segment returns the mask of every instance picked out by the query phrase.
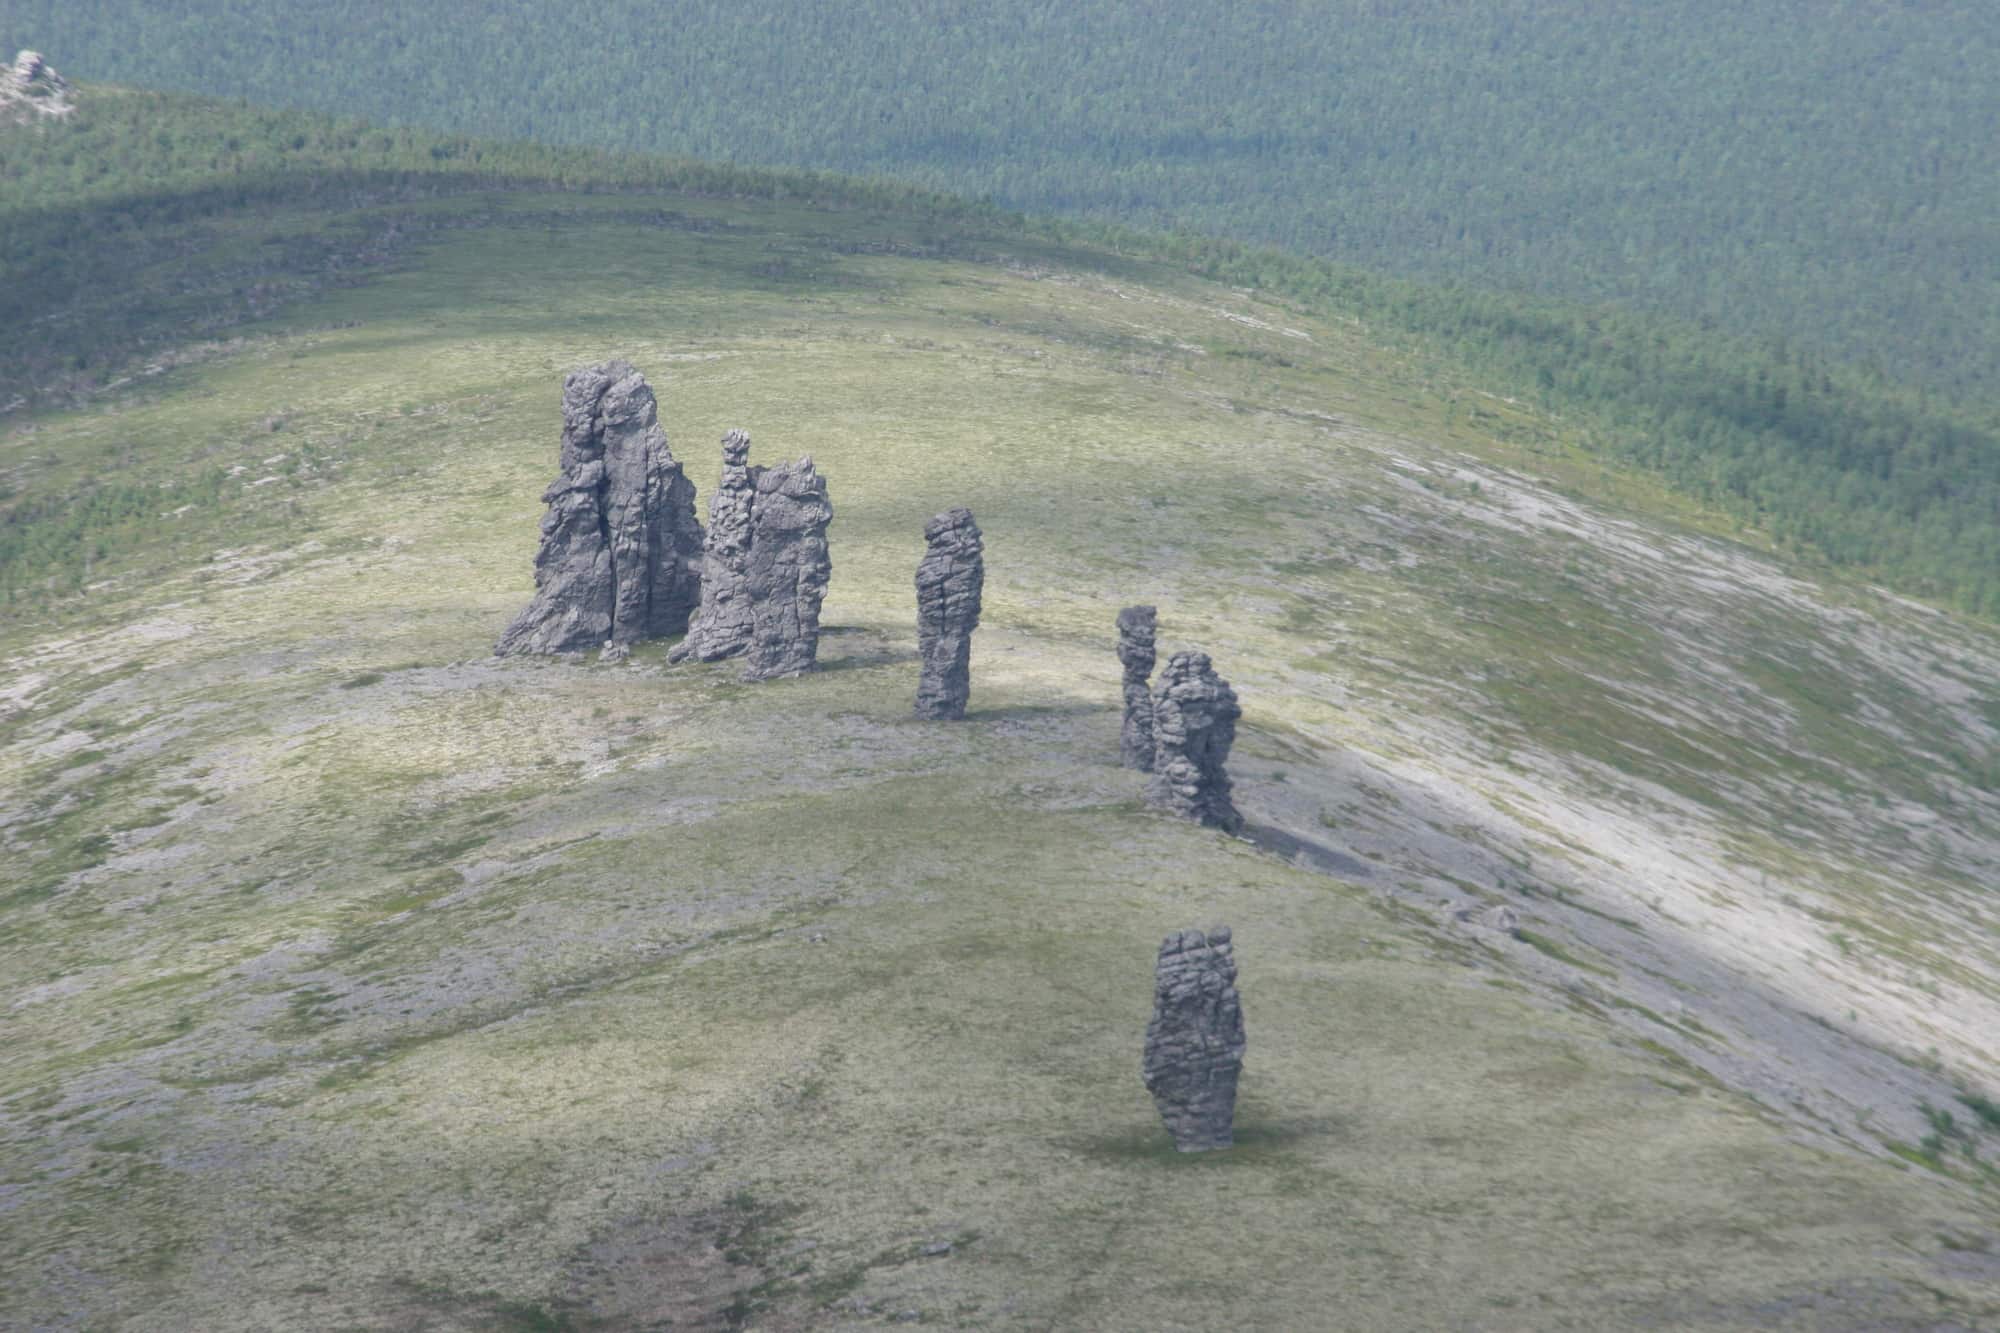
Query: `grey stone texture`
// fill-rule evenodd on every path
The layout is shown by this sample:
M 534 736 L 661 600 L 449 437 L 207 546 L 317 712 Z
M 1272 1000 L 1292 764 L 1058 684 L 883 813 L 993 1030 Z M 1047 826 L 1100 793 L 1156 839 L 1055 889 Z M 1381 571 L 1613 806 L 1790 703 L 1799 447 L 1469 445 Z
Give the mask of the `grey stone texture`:
M 751 538 L 746 571 L 752 623 L 743 680 L 755 681 L 798 674 L 810 669 L 816 662 L 820 609 L 829 584 L 832 566 L 826 532 L 833 515 L 825 478 L 817 473 L 810 456 L 796 462 L 757 470 L 751 513 Z
M 1229 927 L 1219 926 L 1206 933 L 1195 929 L 1169 934 L 1161 944 L 1156 963 L 1153 1016 L 1148 1026 L 1142 1066 L 1143 1080 L 1180 1152 L 1195 1152 L 1232 1147 L 1234 1105 L 1246 1042 Z
M 695 511 L 695 488 L 673 456 L 658 421 L 656 400 L 644 377 L 626 361 L 613 361 L 571 372 L 564 380 L 560 472 L 542 496 L 546 508 L 535 562 L 536 596 L 503 633 L 494 650 L 497 655 L 563 653 L 603 646 L 622 657 L 637 640 L 683 632 L 699 599 L 701 530 Z
M 0 118 L 17 119 L 36 113 L 51 116 L 64 116 L 73 109 L 68 82 L 38 53 L 31 50 L 21 50 L 10 67 L 0 67 Z
M 1216 673 L 1205 653 L 1185 651 L 1172 654 L 1153 691 L 1154 774 L 1148 797 L 1157 805 L 1195 821 L 1233 833 L 1242 828 L 1243 818 L 1233 805 L 1226 763 L 1241 713 L 1234 690 Z
M 962 720 L 968 703 L 971 636 L 979 624 L 984 579 L 982 535 L 969 508 L 957 507 L 934 516 L 925 526 L 926 550 L 915 575 L 921 669 L 915 707 L 919 717 L 936 720 Z
M 700 604 L 687 637 L 670 654 L 670 660 L 715 661 L 745 653 L 751 640 L 753 620 L 748 581 L 748 569 L 752 535 L 752 515 L 758 480 L 764 469 L 747 465 L 751 437 L 741 430 L 731 430 L 721 441 L 723 465 L 719 484 L 709 503 L 709 521 L 701 562 Z
M 1156 660 L 1157 609 L 1149 604 L 1122 608 L 1117 617 L 1118 655 L 1123 668 L 1124 709 L 1121 736 L 1121 759 L 1126 766 L 1150 773 L 1154 769 L 1153 704 L 1150 679 Z

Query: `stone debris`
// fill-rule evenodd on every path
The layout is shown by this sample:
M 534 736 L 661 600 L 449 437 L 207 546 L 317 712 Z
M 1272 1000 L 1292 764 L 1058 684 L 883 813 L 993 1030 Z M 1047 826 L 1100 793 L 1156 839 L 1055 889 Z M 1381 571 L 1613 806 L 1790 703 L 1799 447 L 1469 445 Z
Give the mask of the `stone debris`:
M 709 503 L 709 523 L 702 554 L 699 608 L 687 637 L 668 655 L 671 662 L 683 660 L 714 661 L 744 653 L 750 644 L 753 621 L 748 585 L 748 568 L 752 534 L 752 511 L 761 469 L 747 464 L 751 438 L 742 430 L 731 430 L 722 440 L 723 467 L 719 484 Z
M 1125 607 L 1117 616 L 1118 655 L 1123 668 L 1124 713 L 1121 734 L 1121 754 L 1124 765 L 1146 772 L 1154 771 L 1155 745 L 1153 734 L 1153 703 L 1150 680 L 1156 659 L 1157 608 L 1149 604 Z
M 1153 692 L 1154 777 L 1148 795 L 1155 805 L 1207 825 L 1233 833 L 1241 829 L 1244 820 L 1231 801 L 1231 784 L 1225 768 L 1241 712 L 1234 690 L 1216 673 L 1205 653 L 1185 651 L 1172 654 Z
M 1513 908 L 1505 904 L 1472 903 L 1449 910 L 1449 918 L 1453 924 L 1510 935 L 1515 934 L 1521 927 L 1519 915 Z
M 819 630 L 819 612 L 830 581 L 831 563 L 826 532 L 833 515 L 825 478 L 818 474 L 809 455 L 798 462 L 757 470 L 751 513 L 751 540 L 746 571 L 752 623 L 743 680 L 754 681 L 799 674 L 815 665 Z
M 501 635 L 495 655 L 563 653 L 604 646 L 614 658 L 623 657 L 635 641 L 682 632 L 699 598 L 701 529 L 695 513 L 695 489 L 672 454 L 658 422 L 655 398 L 643 376 L 626 361 L 613 361 L 571 372 L 564 380 L 560 472 L 541 497 L 546 505 L 535 564 L 536 596 Z
M 0 70 L 0 115 L 23 115 L 34 113 L 51 116 L 64 116 L 74 109 L 68 82 L 36 51 L 22 49 L 11 66 Z
M 926 552 L 915 575 L 921 671 L 916 700 L 917 716 L 937 720 L 963 719 L 969 695 L 970 641 L 980 619 L 983 584 L 983 537 L 969 508 L 957 507 L 934 516 L 925 526 Z
M 1219 926 L 1205 934 L 1196 929 L 1167 935 L 1160 948 L 1156 964 L 1154 1013 L 1148 1026 L 1142 1068 L 1144 1082 L 1180 1152 L 1193 1152 L 1232 1147 L 1234 1103 L 1246 1042 L 1229 927 Z

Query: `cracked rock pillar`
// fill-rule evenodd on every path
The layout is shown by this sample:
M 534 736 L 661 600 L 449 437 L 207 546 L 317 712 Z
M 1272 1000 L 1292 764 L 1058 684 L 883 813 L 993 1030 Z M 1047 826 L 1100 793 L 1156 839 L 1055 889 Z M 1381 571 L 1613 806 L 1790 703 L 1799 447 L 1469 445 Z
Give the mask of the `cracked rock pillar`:
M 969 694 L 970 640 L 979 623 L 983 586 L 983 538 L 970 510 L 959 506 L 933 517 L 925 526 L 926 551 L 915 574 L 921 671 L 916 700 L 916 715 L 927 719 L 955 720 L 964 718 Z
M 1179 1151 L 1193 1152 L 1232 1147 L 1235 1098 L 1246 1042 L 1229 927 L 1219 925 L 1208 933 L 1192 929 L 1168 935 L 1160 946 L 1156 964 L 1154 1010 L 1147 1031 L 1142 1067 L 1143 1079 Z
M 1118 655 L 1123 668 L 1124 713 L 1121 734 L 1121 759 L 1125 765 L 1147 773 L 1154 768 L 1153 705 L 1150 679 L 1156 660 L 1156 607 L 1148 605 L 1125 607 L 1117 616 Z
M 1148 792 L 1153 803 L 1174 813 L 1232 833 L 1240 829 L 1244 820 L 1231 801 L 1231 784 L 1225 768 L 1241 712 L 1234 691 L 1214 670 L 1205 653 L 1185 651 L 1171 655 L 1153 692 L 1154 777 Z

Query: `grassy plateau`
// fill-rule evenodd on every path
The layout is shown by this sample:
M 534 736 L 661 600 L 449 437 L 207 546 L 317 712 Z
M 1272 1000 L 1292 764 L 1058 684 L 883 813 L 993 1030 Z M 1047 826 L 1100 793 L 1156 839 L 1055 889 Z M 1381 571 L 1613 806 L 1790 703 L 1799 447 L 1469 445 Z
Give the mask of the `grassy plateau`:
M 2000 1327 L 1999 637 L 1989 625 L 1787 566 L 1746 533 L 1578 450 L 1561 421 L 1371 338 L 1367 326 L 1002 225 L 792 199 L 559 192 L 522 185 L 221 213 L 132 279 L 171 320 L 89 401 L 0 415 L 10 547 L 0 674 L 0 1323 L 29 1328 L 432 1330 L 853 1327 L 1522 1329 Z M 818 672 L 750 687 L 730 665 L 493 660 L 490 644 L 528 595 L 541 488 L 555 472 L 561 374 L 617 355 L 646 372 L 705 507 L 726 429 L 747 428 L 762 462 L 811 454 L 831 482 L 834 573 Z M 1208 650 L 1247 709 L 1232 765 L 1250 830 L 1238 840 L 1152 814 L 1118 763 L 1117 608 L 1157 602 L 1164 647 Z M 1175 1155 L 1137 1075 L 1159 937 L 1221 921 L 1234 927 L 1250 1044 L 1232 1152 Z M 918 723 L 912 577 L 927 516 L 965 503 L 987 533 L 987 595 L 966 722 Z M 375 239 L 332 280 L 284 284 L 281 238 L 338 227 Z M 248 270 L 284 298 L 242 306 Z

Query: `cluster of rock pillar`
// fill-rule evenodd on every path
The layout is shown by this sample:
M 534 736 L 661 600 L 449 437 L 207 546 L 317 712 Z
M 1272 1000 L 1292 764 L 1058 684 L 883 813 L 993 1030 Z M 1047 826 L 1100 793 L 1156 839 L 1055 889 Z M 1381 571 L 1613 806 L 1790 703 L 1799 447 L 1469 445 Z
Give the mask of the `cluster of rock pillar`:
M 769 468 L 748 465 L 749 436 L 736 430 L 724 437 L 722 483 L 710 501 L 707 532 L 695 517 L 695 487 L 674 457 L 657 419 L 657 401 L 642 375 L 622 360 L 574 371 L 564 379 L 560 473 L 541 497 L 546 505 L 535 563 L 536 595 L 496 643 L 495 654 L 556 654 L 602 647 L 610 660 L 622 659 L 642 639 L 686 634 L 669 659 L 713 661 L 742 655 L 750 681 L 800 673 L 816 661 L 819 614 L 832 571 L 826 531 L 833 515 L 825 481 L 809 458 Z
M 1153 606 L 1126 607 L 1118 616 L 1119 656 L 1124 669 L 1124 709 L 1120 749 L 1125 764 L 1152 774 L 1147 797 L 1153 804 L 1206 825 L 1234 833 L 1242 827 L 1242 817 L 1233 805 L 1226 763 L 1241 713 L 1233 688 L 1214 671 L 1209 655 L 1194 650 L 1172 653 L 1157 682 L 1148 682 L 1156 659 L 1157 611 Z

